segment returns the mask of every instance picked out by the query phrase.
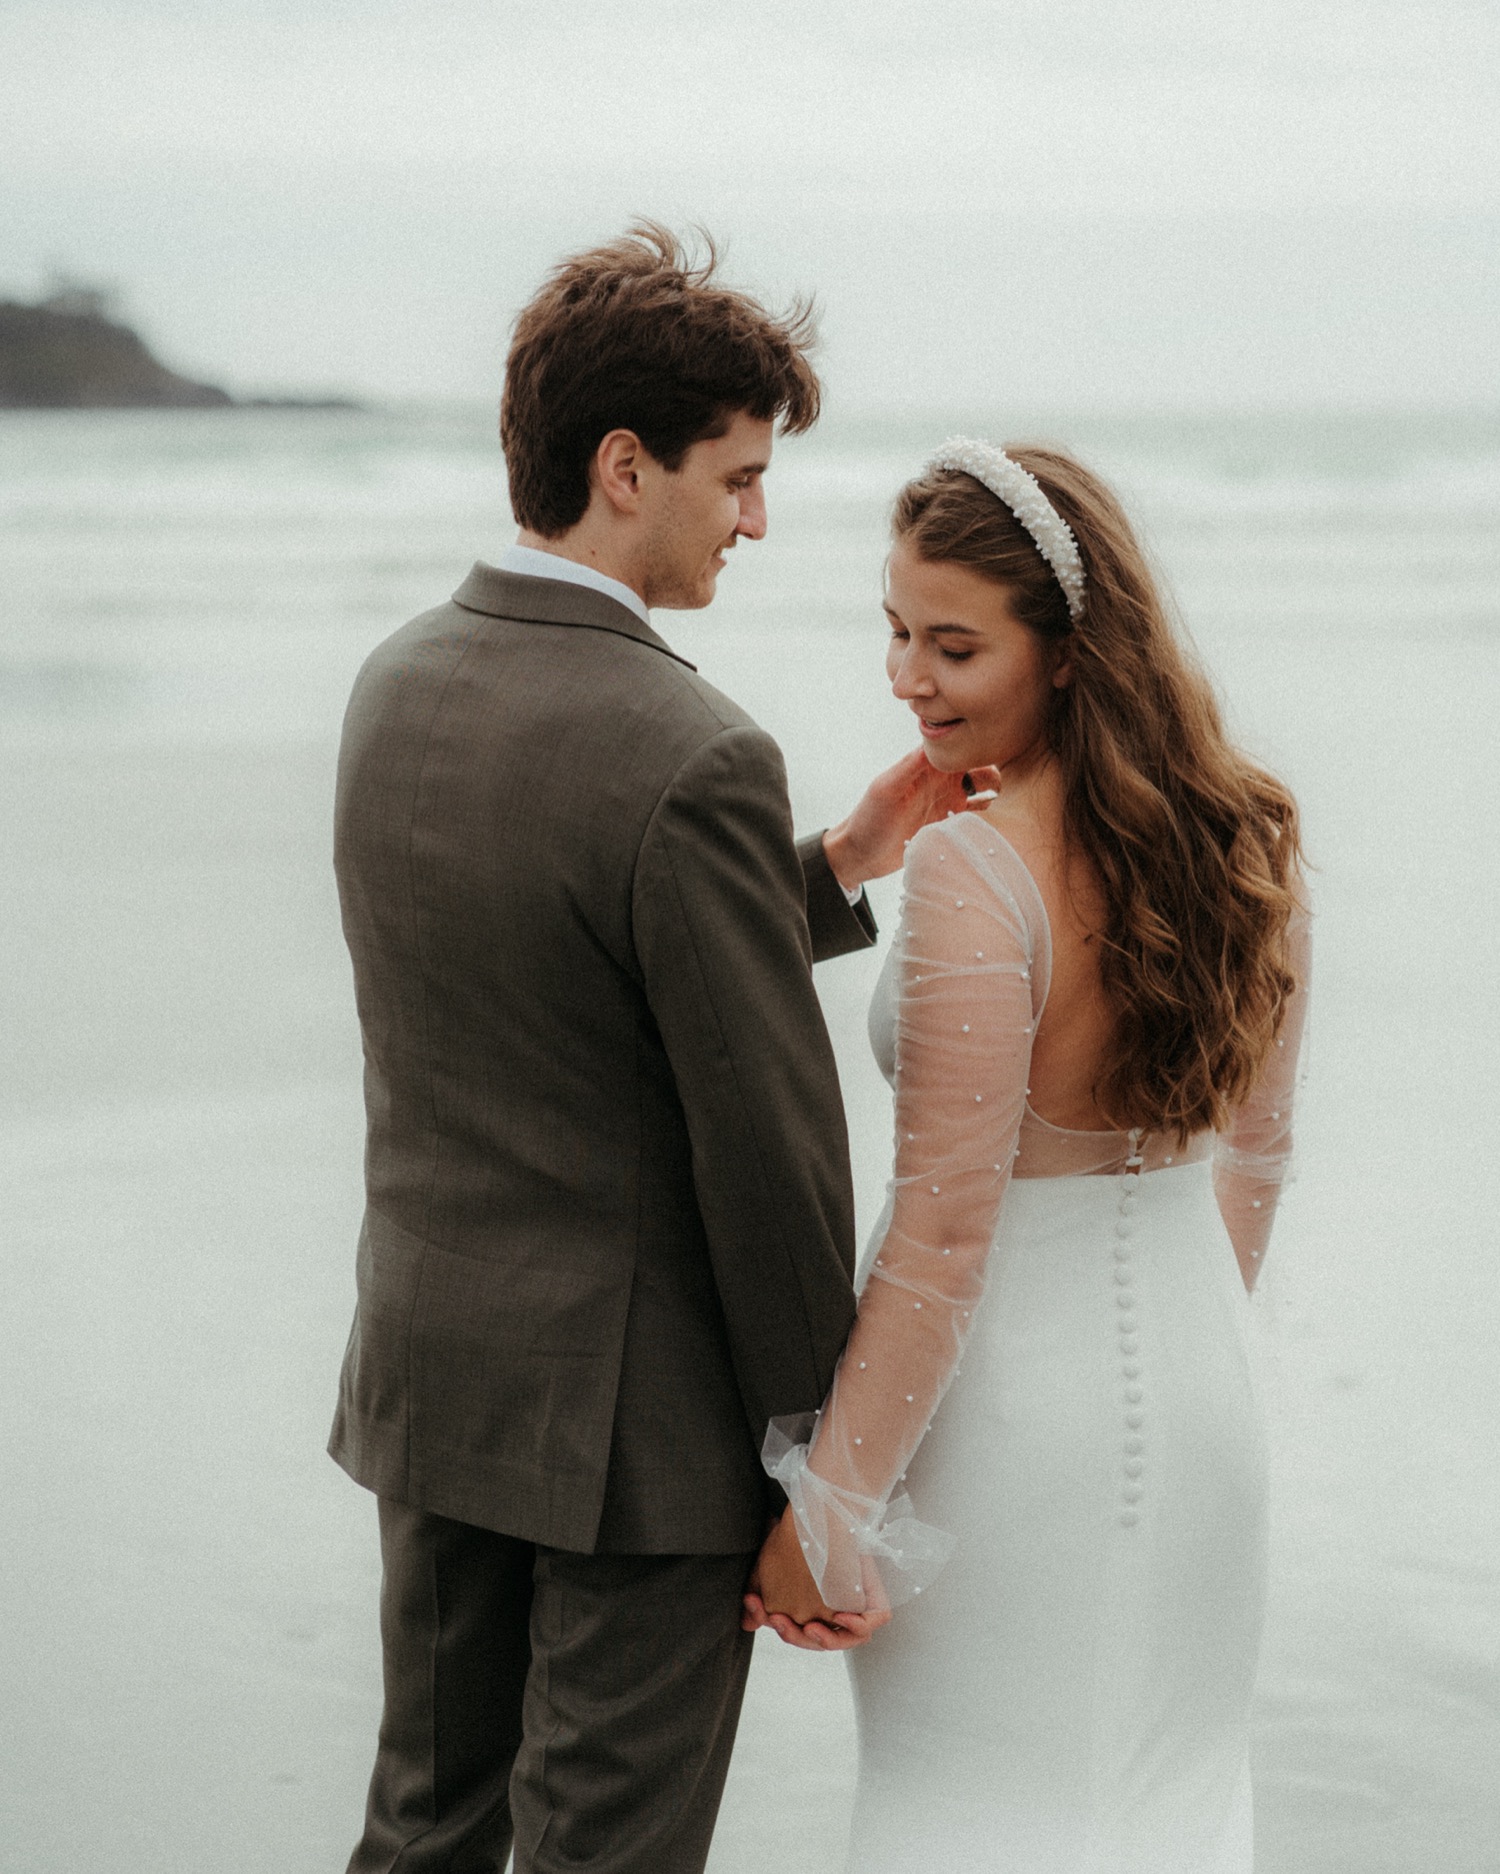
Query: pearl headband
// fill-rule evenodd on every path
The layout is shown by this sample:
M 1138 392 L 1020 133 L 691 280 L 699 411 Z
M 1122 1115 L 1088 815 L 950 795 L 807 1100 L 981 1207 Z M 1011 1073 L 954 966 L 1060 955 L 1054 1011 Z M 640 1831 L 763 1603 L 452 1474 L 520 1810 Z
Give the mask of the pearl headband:
M 1055 575 L 1065 597 L 1070 618 L 1076 624 L 1083 614 L 1085 575 L 1074 535 L 1032 475 L 995 445 L 971 438 L 950 437 L 925 465 L 925 471 L 956 470 L 976 478 L 1008 508 L 1033 541 Z

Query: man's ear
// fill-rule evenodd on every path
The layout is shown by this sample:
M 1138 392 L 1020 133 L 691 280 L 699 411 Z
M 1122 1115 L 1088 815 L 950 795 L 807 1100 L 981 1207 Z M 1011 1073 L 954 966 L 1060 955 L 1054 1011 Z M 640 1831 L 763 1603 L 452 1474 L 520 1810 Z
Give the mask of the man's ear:
M 622 515 L 637 513 L 640 502 L 640 470 L 645 452 L 639 437 L 629 429 L 616 429 L 607 433 L 599 443 L 590 467 L 590 482 L 597 486 L 612 509 Z

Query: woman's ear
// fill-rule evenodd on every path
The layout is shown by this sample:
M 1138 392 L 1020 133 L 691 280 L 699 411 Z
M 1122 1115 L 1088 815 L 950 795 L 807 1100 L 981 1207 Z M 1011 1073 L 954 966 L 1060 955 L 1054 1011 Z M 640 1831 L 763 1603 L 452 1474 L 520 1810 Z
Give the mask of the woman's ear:
M 1063 639 L 1057 648 L 1057 660 L 1054 665 L 1051 676 L 1052 686 L 1057 689 L 1068 687 L 1073 679 L 1073 660 L 1069 649 L 1070 639 Z

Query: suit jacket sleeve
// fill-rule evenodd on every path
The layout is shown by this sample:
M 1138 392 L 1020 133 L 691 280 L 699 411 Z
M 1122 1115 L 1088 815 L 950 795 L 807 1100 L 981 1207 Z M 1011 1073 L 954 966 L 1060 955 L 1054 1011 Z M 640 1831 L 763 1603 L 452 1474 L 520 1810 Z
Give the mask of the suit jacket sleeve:
M 770 1419 L 820 1406 L 852 1318 L 853 1210 L 846 1132 L 835 1064 L 813 984 L 802 872 L 792 834 L 782 761 L 774 742 L 757 728 L 731 727 L 719 732 L 690 756 L 660 799 L 638 854 L 633 892 L 634 934 L 647 996 L 672 1069 L 690 1137 L 695 1191 L 750 1434 L 758 1451 Z
M 815 964 L 874 944 L 878 928 L 867 898 L 863 893 L 852 905 L 827 860 L 822 832 L 798 841 L 797 852 L 802 864 L 807 915 Z

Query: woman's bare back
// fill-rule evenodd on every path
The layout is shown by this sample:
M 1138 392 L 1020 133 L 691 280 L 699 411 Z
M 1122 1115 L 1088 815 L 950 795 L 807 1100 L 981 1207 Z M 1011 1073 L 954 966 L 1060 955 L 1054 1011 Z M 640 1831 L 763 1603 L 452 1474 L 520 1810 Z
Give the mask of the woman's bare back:
M 1051 982 L 1034 1042 L 1028 1105 L 1045 1122 L 1063 1129 L 1112 1131 L 1117 1128 L 1097 1104 L 1093 1093 L 1113 1032 L 1114 1017 L 1106 1002 L 1100 979 L 1099 928 L 1103 920 L 1104 896 L 1099 880 L 1084 856 L 1066 851 L 1060 787 L 1045 771 L 1008 796 L 1003 791 L 982 816 L 1001 834 L 1028 868 L 1047 913 L 1051 937 Z

